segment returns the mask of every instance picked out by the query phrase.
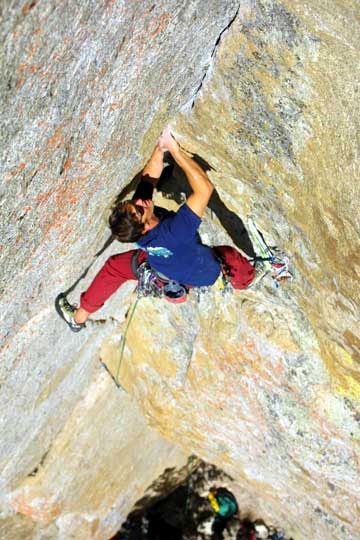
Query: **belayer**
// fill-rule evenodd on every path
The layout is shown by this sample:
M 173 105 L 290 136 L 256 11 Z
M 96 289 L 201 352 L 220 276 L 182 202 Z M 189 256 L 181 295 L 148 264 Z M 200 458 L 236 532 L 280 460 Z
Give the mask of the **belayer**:
M 212 525 L 213 539 L 224 539 L 223 533 L 227 527 L 230 520 L 238 514 L 239 510 L 237 502 L 234 496 L 227 488 L 223 487 L 215 488 L 217 487 L 212 487 L 208 495 L 209 500 L 212 508 L 215 513 L 215 518 Z
M 232 246 L 217 246 L 213 248 L 202 244 L 198 229 L 214 187 L 207 175 L 197 163 L 183 152 L 167 127 L 162 134 L 142 172 L 141 180 L 132 199 L 116 203 L 109 219 L 109 223 L 113 236 L 121 242 L 136 242 L 137 249 L 111 256 L 98 273 L 87 290 L 80 295 L 80 308 L 70 304 L 63 293 L 56 298 L 56 308 L 59 314 L 74 332 L 78 332 L 85 327 L 85 323 L 89 316 L 103 306 L 105 302 L 125 281 L 139 279 L 138 269 L 145 260 L 161 281 L 182 284 L 185 291 L 192 287 L 212 286 L 222 274 L 226 273 L 233 287 L 237 289 L 246 288 L 254 279 L 255 267 Z M 192 191 L 186 202 L 175 212 L 154 206 L 152 199 L 153 193 L 164 167 L 163 158 L 166 151 L 170 153 L 177 165 L 184 171 Z M 167 299 L 171 301 L 171 290 Z

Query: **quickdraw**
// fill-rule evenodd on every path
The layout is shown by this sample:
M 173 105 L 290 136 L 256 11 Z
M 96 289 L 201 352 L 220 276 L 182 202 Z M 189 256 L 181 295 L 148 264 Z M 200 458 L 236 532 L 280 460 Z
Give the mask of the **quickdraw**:
M 290 281 L 294 278 L 289 269 L 289 258 L 280 250 L 276 247 L 269 247 L 260 231 L 258 230 L 256 224 L 249 216 L 247 222 L 247 227 L 256 252 L 261 254 L 251 259 L 251 262 L 258 263 L 263 266 L 263 271 L 260 279 L 270 272 L 271 274 L 273 287 L 277 288 L 284 281 Z
M 147 261 L 144 261 L 138 266 L 137 271 L 138 280 L 137 293 L 138 298 L 151 296 L 152 297 L 164 298 L 168 301 L 176 303 L 186 300 L 186 296 L 189 290 L 185 286 L 178 282 L 167 278 L 161 275 L 153 269 Z
M 164 294 L 164 288 L 166 281 L 160 278 L 158 274 L 152 269 L 148 262 L 145 261 L 138 266 L 137 271 L 138 278 L 137 293 L 138 298 L 146 297 L 150 296 L 157 297 L 161 298 Z

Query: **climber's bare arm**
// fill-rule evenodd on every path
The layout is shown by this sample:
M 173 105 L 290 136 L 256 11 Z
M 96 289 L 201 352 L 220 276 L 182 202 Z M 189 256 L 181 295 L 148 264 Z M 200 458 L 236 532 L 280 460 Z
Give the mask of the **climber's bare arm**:
M 201 217 L 202 217 L 214 188 L 206 173 L 202 169 L 195 161 L 182 152 L 178 144 L 172 136 L 169 129 L 166 129 L 161 136 L 159 140 L 159 146 L 164 151 L 168 150 L 176 162 L 185 173 L 193 192 L 187 199 L 187 204 L 194 213 Z
M 163 170 L 163 159 L 164 151 L 160 147 L 158 143 L 153 151 L 151 156 L 144 168 L 142 172 L 142 179 L 156 186 L 159 179 Z

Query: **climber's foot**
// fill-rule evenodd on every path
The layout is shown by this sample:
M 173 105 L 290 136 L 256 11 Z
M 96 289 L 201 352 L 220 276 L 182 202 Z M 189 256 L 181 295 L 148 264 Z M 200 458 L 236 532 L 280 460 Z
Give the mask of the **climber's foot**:
M 85 328 L 85 323 L 79 323 L 75 322 L 74 317 L 77 308 L 69 303 L 64 293 L 60 293 L 57 297 L 55 301 L 55 307 L 57 312 L 60 316 L 67 324 L 73 332 L 78 332 Z

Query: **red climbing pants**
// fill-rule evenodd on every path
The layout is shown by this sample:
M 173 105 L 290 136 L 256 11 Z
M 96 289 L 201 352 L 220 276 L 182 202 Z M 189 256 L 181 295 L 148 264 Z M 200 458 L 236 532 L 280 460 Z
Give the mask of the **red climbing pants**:
M 146 259 L 146 254 L 140 250 L 132 250 L 127 252 L 121 253 L 110 257 L 98 273 L 87 290 L 81 294 L 80 301 L 80 307 L 91 313 L 95 312 L 102 307 L 107 299 L 124 283 L 129 280 L 137 280 L 132 267 L 132 260 L 136 253 L 138 253 L 136 260 L 138 265 Z M 227 269 L 232 284 L 235 289 L 244 289 L 254 280 L 255 269 L 246 258 L 241 255 L 237 250 L 229 246 L 218 246 L 213 249 L 220 255 Z
M 226 246 L 215 246 L 213 249 L 223 262 L 225 273 L 227 274 L 234 289 L 245 289 L 253 280 L 255 276 L 255 267 L 233 247 L 224 245 Z
M 146 258 L 146 254 L 138 249 L 126 252 L 111 256 L 98 273 L 87 290 L 81 294 L 80 301 L 80 307 L 91 313 L 95 312 L 102 307 L 107 299 L 124 283 L 129 280 L 138 280 L 132 269 L 132 259 L 138 251 L 137 263 L 142 263 Z

